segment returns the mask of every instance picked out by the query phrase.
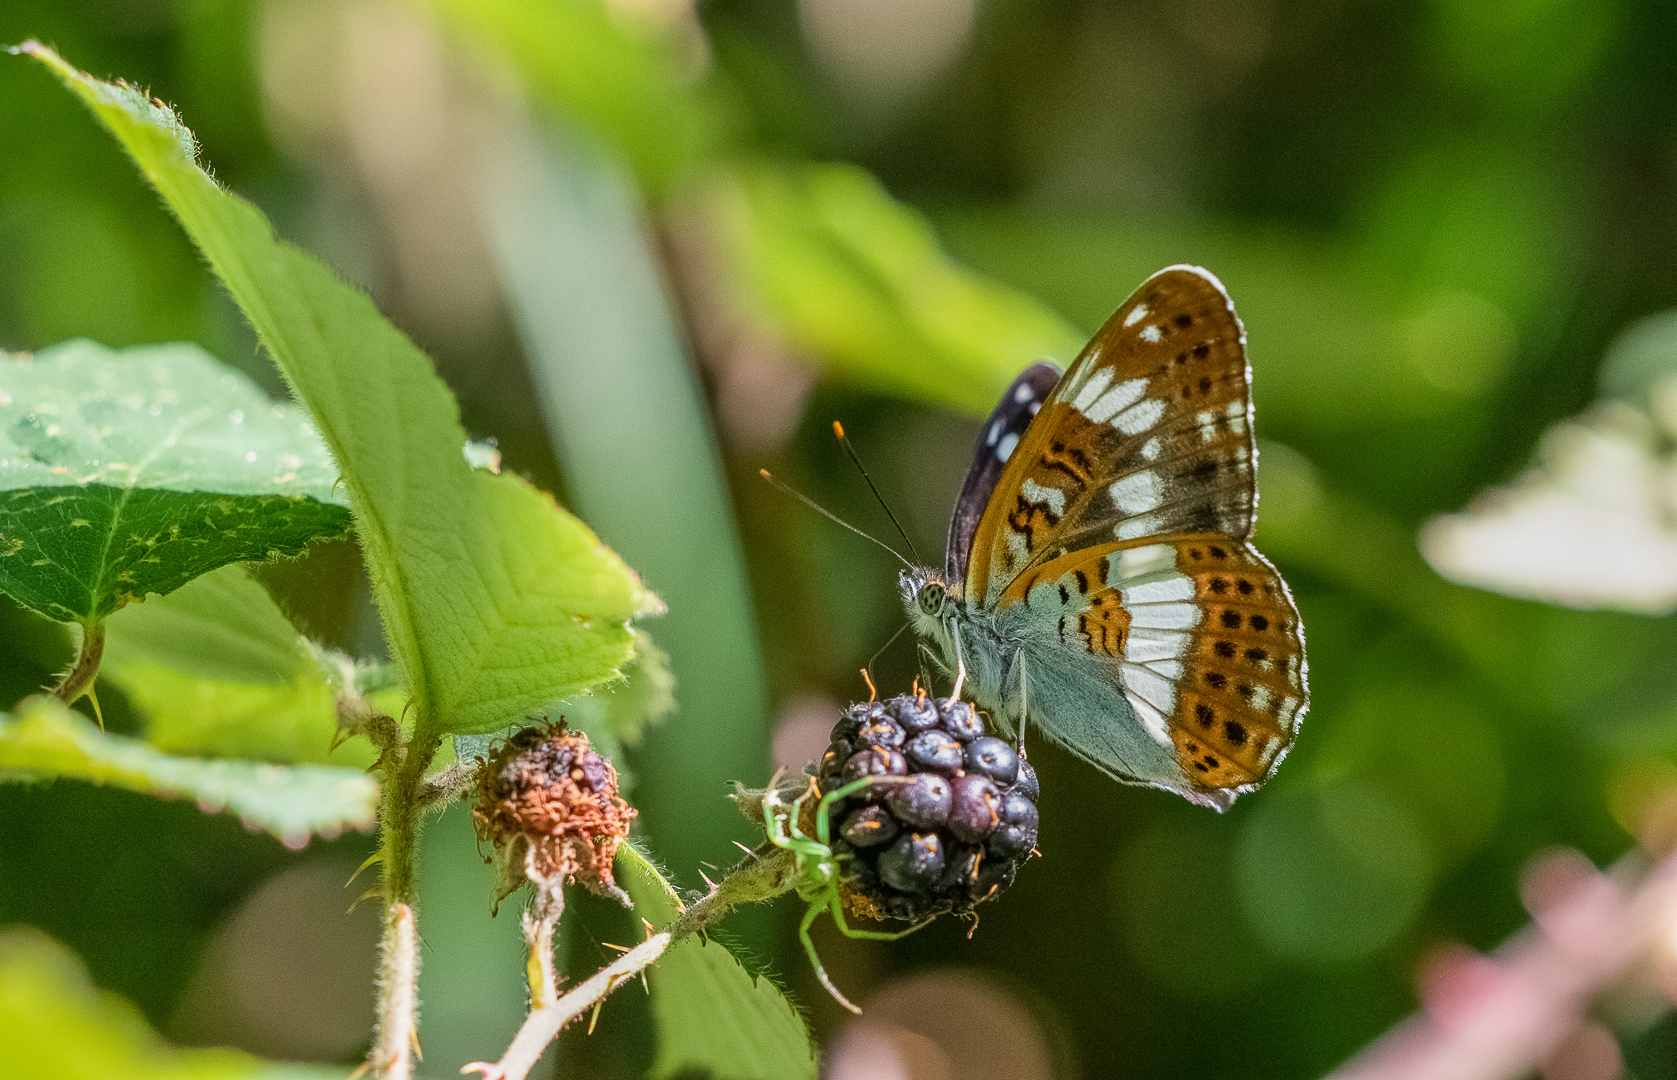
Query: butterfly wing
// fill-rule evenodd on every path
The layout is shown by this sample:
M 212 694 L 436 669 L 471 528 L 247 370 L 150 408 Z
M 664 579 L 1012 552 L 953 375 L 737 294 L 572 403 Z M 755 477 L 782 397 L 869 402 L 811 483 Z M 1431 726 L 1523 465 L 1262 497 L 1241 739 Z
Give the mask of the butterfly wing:
M 1033 566 L 1079 549 L 1158 536 L 1217 533 L 1242 541 L 1250 537 L 1255 506 L 1255 455 L 1244 331 L 1224 290 L 1210 273 L 1195 267 L 1171 267 L 1149 278 L 1108 320 L 1061 380 L 1013 454 L 974 533 L 965 582 L 967 601 L 994 605 Z
M 960 582 L 965 577 L 974 532 L 1009 459 L 1061 377 L 1060 369 L 1052 363 L 1039 362 L 1030 366 L 1013 381 L 980 432 L 972 464 L 954 508 L 946 550 L 945 581 Z
M 1020 658 L 999 685 L 1017 694 L 1021 682 L 1012 670 L 1026 667 L 1031 721 L 1081 756 L 1120 778 L 1152 784 L 1216 805 L 1226 805 L 1226 796 L 1260 786 L 1284 757 L 1308 704 L 1302 626 L 1282 578 L 1249 543 L 1209 534 L 1074 552 L 1032 571 L 1019 601 L 994 612 L 997 639 Z M 1017 713 L 1015 695 L 1003 693 L 999 704 L 1004 720 Z
M 1171 267 L 1153 276 L 1116 312 L 1066 373 L 1009 459 L 973 535 L 965 583 L 965 601 L 994 622 L 1002 648 L 1016 650 L 1029 670 L 1032 722 L 1114 775 L 1170 788 L 1216 804 L 1262 782 L 1282 757 L 1307 706 L 1303 639 L 1296 608 L 1281 578 L 1249 542 L 1255 512 L 1255 450 L 1243 329 L 1220 282 L 1198 267 Z

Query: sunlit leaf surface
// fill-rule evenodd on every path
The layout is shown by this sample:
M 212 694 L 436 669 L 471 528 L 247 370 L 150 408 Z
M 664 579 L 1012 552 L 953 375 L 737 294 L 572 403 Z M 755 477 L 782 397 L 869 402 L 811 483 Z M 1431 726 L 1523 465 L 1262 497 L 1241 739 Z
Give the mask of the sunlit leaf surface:
M 124 609 L 110 620 L 102 675 L 118 685 L 145 720 L 147 740 L 169 753 L 254 759 L 288 764 L 304 762 L 367 767 L 377 755 L 365 740 L 346 740 L 333 751 L 337 731 L 336 686 L 321 659 L 284 616 L 269 595 L 241 566 L 229 566 L 200 577 L 172 594 Z M 392 715 L 399 713 L 405 694 L 389 690 L 377 700 Z
M 337 471 L 309 420 L 299 409 L 272 404 L 248 378 L 188 344 L 114 351 L 80 340 L 35 354 L 0 354 L 0 589 L 42 614 L 63 621 L 94 621 L 151 593 L 166 594 L 201 574 L 234 561 L 298 555 L 314 540 L 345 535 L 351 523 L 344 493 L 334 487 Z
M 305 253 L 276 239 L 268 222 L 252 205 L 220 188 L 196 162 L 192 136 L 169 109 L 124 84 L 104 83 L 76 70 L 44 46 L 30 44 L 24 49 L 51 67 L 124 145 L 223 280 L 312 417 L 343 473 L 389 644 L 414 693 L 422 725 L 435 732 L 487 731 L 569 693 L 615 678 L 634 647 L 629 619 L 659 609 L 658 601 L 592 532 L 521 478 L 476 470 L 465 460 L 458 407 L 426 356 L 377 312 L 370 300 Z

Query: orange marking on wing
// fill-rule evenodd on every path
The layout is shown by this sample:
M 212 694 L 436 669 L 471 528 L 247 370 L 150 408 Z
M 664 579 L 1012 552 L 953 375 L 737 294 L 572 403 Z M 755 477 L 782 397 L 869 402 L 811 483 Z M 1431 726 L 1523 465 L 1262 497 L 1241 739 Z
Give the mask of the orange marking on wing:
M 1130 614 L 1123 608 L 1116 590 L 1107 589 L 1092 596 L 1089 610 L 1079 616 L 1078 630 L 1085 640 L 1087 651 L 1093 654 L 1098 652 L 1114 658 L 1122 658 L 1131 620 Z
M 1197 536 L 1177 541 L 1177 569 L 1194 581 L 1195 599 L 1205 614 L 1184 664 L 1171 730 L 1180 763 L 1192 782 L 1208 787 L 1229 787 L 1262 782 L 1279 762 L 1296 734 L 1298 718 L 1309 705 L 1303 674 L 1303 642 L 1297 612 L 1278 574 L 1250 545 L 1220 536 Z
M 1041 564 L 1012 581 L 996 603 L 998 610 L 1027 598 L 1030 589 L 1040 582 L 1054 582 L 1081 569 L 1087 577 L 1093 573 L 1101 586 L 1105 585 L 1107 569 L 1106 557 L 1128 544 L 1110 543 L 1070 552 Z
M 1039 529 L 1043 536 L 1049 535 L 1060 520 L 1047 501 L 1031 502 L 1021 493 L 1017 498 L 1017 505 L 1007 516 L 1008 526 L 1016 533 L 1024 537 L 1027 551 L 1032 553 L 1037 549 Z
M 1180 727 L 1173 727 L 1171 733 L 1178 760 L 1189 780 L 1197 786 L 1211 789 L 1239 787 L 1258 782 L 1262 774 L 1237 761 L 1221 747 L 1212 745 Z

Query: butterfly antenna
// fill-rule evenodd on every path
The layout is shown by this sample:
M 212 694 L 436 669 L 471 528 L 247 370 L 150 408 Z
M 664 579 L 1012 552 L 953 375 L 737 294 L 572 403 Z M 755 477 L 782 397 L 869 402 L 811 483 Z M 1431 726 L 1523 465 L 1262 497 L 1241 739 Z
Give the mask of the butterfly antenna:
M 832 422 L 836 438 L 847 455 L 857 468 L 884 511 L 904 540 L 916 562 L 920 561 L 919 555 L 907 533 L 875 484 L 847 436 L 840 422 L 836 420 Z
M 760 475 L 774 487 L 801 502 L 808 507 L 837 524 L 889 552 L 911 570 L 917 569 L 914 564 L 883 542 L 845 521 L 772 475 L 767 469 L 760 469 Z
M 905 622 L 872 656 L 863 670 L 864 675 L 868 680 L 870 690 L 873 686 L 873 681 L 871 677 L 872 666 L 877 660 L 908 628 L 909 624 Z

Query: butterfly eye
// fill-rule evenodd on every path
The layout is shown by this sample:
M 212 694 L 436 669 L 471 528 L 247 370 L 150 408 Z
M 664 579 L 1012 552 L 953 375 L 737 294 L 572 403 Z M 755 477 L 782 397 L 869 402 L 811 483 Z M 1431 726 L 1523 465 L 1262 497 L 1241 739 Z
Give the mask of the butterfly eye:
M 938 582 L 928 582 L 917 592 L 917 604 L 926 615 L 933 617 L 939 617 L 942 612 L 946 594 L 944 587 Z

